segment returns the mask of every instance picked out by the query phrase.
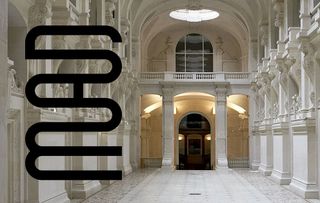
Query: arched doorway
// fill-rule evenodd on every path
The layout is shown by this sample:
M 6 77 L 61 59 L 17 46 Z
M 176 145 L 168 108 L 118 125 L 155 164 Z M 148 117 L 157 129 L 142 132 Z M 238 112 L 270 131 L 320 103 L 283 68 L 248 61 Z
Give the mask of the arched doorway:
M 211 130 L 210 123 L 205 117 L 198 113 L 192 113 L 187 115 L 180 121 L 179 126 L 179 134 L 178 138 L 179 142 L 179 164 L 178 169 L 183 170 L 211 170 Z

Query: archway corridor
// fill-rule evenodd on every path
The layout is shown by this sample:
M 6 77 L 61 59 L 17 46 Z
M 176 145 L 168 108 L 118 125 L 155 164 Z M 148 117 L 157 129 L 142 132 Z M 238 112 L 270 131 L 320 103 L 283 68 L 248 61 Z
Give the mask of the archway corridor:
M 163 116 L 169 108 L 163 109 L 163 105 L 169 105 L 164 101 L 162 96 L 153 94 L 146 94 L 141 96 L 141 168 L 160 168 L 164 166 L 165 155 L 172 158 L 172 163 L 170 166 L 177 170 L 213 170 L 217 168 L 217 162 L 219 158 L 218 153 L 224 149 L 228 168 L 249 168 L 248 111 L 248 97 L 244 95 L 231 95 L 226 98 L 224 116 L 216 118 L 217 113 L 221 114 L 219 107 L 217 108 L 216 97 L 207 93 L 197 92 L 186 92 L 175 95 L 171 102 L 172 118 L 169 123 L 170 116 Z M 171 140 L 168 141 L 168 135 L 164 135 L 164 131 L 172 128 Z M 224 125 L 226 127 L 225 138 L 221 129 Z M 226 148 L 220 148 L 223 144 Z M 218 123 L 219 127 L 215 127 Z

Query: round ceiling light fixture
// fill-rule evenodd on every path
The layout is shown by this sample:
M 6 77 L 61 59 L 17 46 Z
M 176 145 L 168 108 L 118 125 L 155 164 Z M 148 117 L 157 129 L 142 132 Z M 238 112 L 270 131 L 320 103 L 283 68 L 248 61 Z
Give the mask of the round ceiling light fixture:
M 218 17 L 219 17 L 220 14 L 216 11 L 211 10 L 207 9 L 196 9 L 198 10 L 190 9 L 180 9 L 170 12 L 170 17 L 175 19 L 190 22 L 198 22 L 212 20 Z

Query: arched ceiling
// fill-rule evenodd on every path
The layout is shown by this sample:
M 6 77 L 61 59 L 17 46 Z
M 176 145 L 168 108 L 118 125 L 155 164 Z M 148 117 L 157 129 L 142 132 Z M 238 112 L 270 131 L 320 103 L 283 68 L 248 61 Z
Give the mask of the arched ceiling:
M 202 26 L 172 19 L 169 16 L 170 11 L 186 8 L 191 2 L 198 1 L 203 9 L 211 9 L 219 12 L 220 14 L 219 18 L 210 21 L 198 23 L 209 30 L 215 29 L 231 35 L 236 39 L 241 48 L 242 56 L 246 56 L 248 53 L 250 41 L 257 40 L 258 37 L 259 23 L 266 21 L 266 17 L 268 12 L 267 8 L 271 1 L 269 0 L 123 0 L 121 5 L 122 11 L 122 17 L 130 19 L 131 25 L 131 33 L 135 41 L 141 42 L 140 49 L 145 49 L 153 38 L 162 31 L 171 27 L 179 27 L 185 29 L 189 26 Z
M 242 30 L 234 30 L 237 31 L 245 32 L 248 38 L 255 36 L 258 29 L 259 21 L 265 17 L 267 12 L 265 9 L 268 2 L 268 0 L 200 0 L 200 4 L 205 8 L 216 10 L 220 13 L 221 22 L 229 22 L 226 27 L 241 27 Z M 188 4 L 189 0 L 125 0 L 122 7 L 128 9 L 127 14 L 130 10 L 131 16 L 131 20 L 133 32 L 134 36 L 140 36 L 140 34 L 143 30 L 145 25 L 152 22 L 155 17 L 168 12 L 175 9 L 185 8 Z M 221 24 L 222 27 L 225 24 Z

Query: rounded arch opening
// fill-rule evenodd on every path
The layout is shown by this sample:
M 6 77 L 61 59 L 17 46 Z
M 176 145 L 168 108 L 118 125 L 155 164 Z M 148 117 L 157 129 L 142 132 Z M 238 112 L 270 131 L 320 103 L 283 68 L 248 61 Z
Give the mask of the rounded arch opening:
M 228 105 L 227 112 L 227 152 L 228 164 L 230 168 L 249 168 L 249 98 L 247 95 L 239 94 L 235 94 L 228 96 L 227 101 Z
M 178 123 L 178 140 L 179 156 L 179 160 L 178 169 L 183 170 L 208 170 L 212 169 L 211 158 L 211 144 L 212 140 L 211 127 L 210 121 L 204 116 L 200 113 L 192 112 L 188 112 Z
M 213 47 L 209 39 L 203 35 L 198 33 L 191 33 L 182 37 L 178 42 L 176 46 L 176 72 L 213 72 Z

